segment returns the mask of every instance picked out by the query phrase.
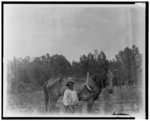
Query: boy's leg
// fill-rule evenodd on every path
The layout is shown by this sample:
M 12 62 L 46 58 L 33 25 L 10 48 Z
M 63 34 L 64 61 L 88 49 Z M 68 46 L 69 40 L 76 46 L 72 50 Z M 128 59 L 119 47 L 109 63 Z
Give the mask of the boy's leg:
M 70 106 L 72 107 L 72 113 L 76 112 L 75 111 L 75 105 Z
M 65 112 L 69 112 L 69 106 L 65 106 Z
M 65 110 L 67 113 L 71 113 L 74 112 L 73 109 L 74 108 L 70 105 L 66 106 L 65 105 Z

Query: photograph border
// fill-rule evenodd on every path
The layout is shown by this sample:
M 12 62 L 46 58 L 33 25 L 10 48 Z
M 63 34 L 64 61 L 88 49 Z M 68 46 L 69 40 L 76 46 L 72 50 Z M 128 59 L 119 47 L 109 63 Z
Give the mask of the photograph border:
M 102 1 L 98 2 L 100 1 L 1 1 L 1 37 L 1 68 L 2 75 L 1 88 L 1 119 L 34 119 L 38 120 L 45 119 L 135 119 L 135 117 L 130 117 L 124 116 L 126 117 L 121 116 L 111 117 L 4 117 L 3 110 L 3 100 L 4 92 L 3 88 L 4 70 L 4 5 L 7 4 L 59 4 L 63 5 L 74 4 L 78 5 L 80 4 L 84 5 L 91 4 L 91 5 L 98 4 L 96 5 L 107 4 L 115 5 L 117 4 L 122 5 L 126 5 L 138 3 L 145 3 L 145 66 L 144 64 L 145 68 L 145 119 L 146 119 L 150 118 L 148 116 L 148 88 L 148 67 L 148 54 L 149 45 L 148 47 L 149 31 L 149 27 L 148 29 L 149 23 L 149 2 L 147 1 L 119 1 L 110 1 L 106 2 Z

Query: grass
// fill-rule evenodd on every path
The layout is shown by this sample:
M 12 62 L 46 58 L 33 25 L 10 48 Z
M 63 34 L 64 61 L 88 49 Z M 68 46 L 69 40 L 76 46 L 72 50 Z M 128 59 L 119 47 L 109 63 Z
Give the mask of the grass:
M 44 104 L 45 106 L 44 99 L 44 94 L 42 90 L 38 91 L 32 92 L 25 92 L 27 93 L 22 92 L 17 94 L 9 95 L 8 98 L 8 108 L 11 110 L 15 110 L 23 112 L 44 112 Z
M 114 90 L 114 94 L 109 95 L 106 89 L 104 89 L 100 95 L 98 100 L 96 101 L 95 102 L 93 106 L 94 113 L 100 114 L 103 113 L 112 112 L 110 113 L 117 112 L 124 112 L 128 113 L 137 111 L 139 108 L 138 106 L 140 102 L 140 97 L 139 92 L 137 87 L 123 86 L 125 87 L 118 88 L 120 87 L 115 87 Z M 34 112 L 43 114 L 44 112 L 45 114 L 45 106 L 43 89 L 38 91 L 30 92 L 22 92 L 15 94 L 8 95 L 7 105 L 7 109 L 13 111 L 17 111 L 25 113 Z M 63 108 L 62 100 L 61 102 L 62 97 L 61 96 L 57 103 L 57 109 L 61 111 L 65 110 Z M 82 112 L 86 112 L 86 103 L 82 102 L 81 101 Z M 133 108 L 135 107 L 136 109 Z

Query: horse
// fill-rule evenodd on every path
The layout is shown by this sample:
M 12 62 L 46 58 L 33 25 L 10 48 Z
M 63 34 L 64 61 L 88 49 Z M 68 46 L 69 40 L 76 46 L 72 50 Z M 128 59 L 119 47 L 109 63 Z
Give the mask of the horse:
M 94 103 L 94 101 L 96 101 L 99 97 L 100 94 L 102 90 L 103 89 L 107 86 L 108 87 L 108 91 L 109 93 L 113 93 L 113 89 L 112 84 L 113 72 L 112 74 L 111 70 L 109 70 L 108 73 L 104 73 L 100 75 L 95 75 L 90 78 L 89 79 L 82 89 L 78 94 L 79 101 L 86 101 L 87 103 L 87 108 L 88 112 L 92 112 L 92 107 Z
M 107 86 L 111 87 L 108 89 L 112 89 L 112 73 L 109 69 L 109 71 L 100 75 L 94 75 L 90 77 L 89 78 L 89 74 L 87 75 L 87 79 L 86 83 L 82 84 L 84 85 L 82 87 L 80 82 L 80 89 L 77 90 L 78 94 L 79 101 L 83 101 L 87 102 L 87 110 L 88 112 L 92 112 L 92 108 L 94 101 L 98 99 L 99 95 L 103 88 L 105 88 Z M 54 80 L 52 79 L 48 80 L 44 85 L 45 103 L 45 108 L 47 112 L 48 110 L 48 105 L 50 102 L 50 111 L 54 111 L 55 109 L 56 104 L 59 97 L 62 96 L 65 90 L 65 83 L 64 83 L 66 79 L 64 78 L 59 78 Z M 76 78 L 71 78 L 74 80 L 76 80 Z M 78 79 L 78 81 L 83 81 L 79 79 Z M 85 80 L 84 81 L 85 83 Z
M 64 80 L 65 81 L 63 78 L 59 78 L 57 79 L 50 79 L 44 83 L 43 87 L 45 99 L 45 110 L 48 111 L 48 105 L 50 102 L 50 110 L 51 112 L 55 110 L 55 108 L 57 101 L 58 100 L 60 96 L 62 96 L 65 90 Z

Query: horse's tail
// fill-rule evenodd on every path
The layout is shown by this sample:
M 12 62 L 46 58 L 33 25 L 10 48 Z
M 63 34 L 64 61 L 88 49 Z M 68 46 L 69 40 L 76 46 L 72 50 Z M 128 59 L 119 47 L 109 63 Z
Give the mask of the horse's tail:
M 45 110 L 48 111 L 49 96 L 48 93 L 46 86 L 48 84 L 45 82 L 43 87 L 45 99 Z

